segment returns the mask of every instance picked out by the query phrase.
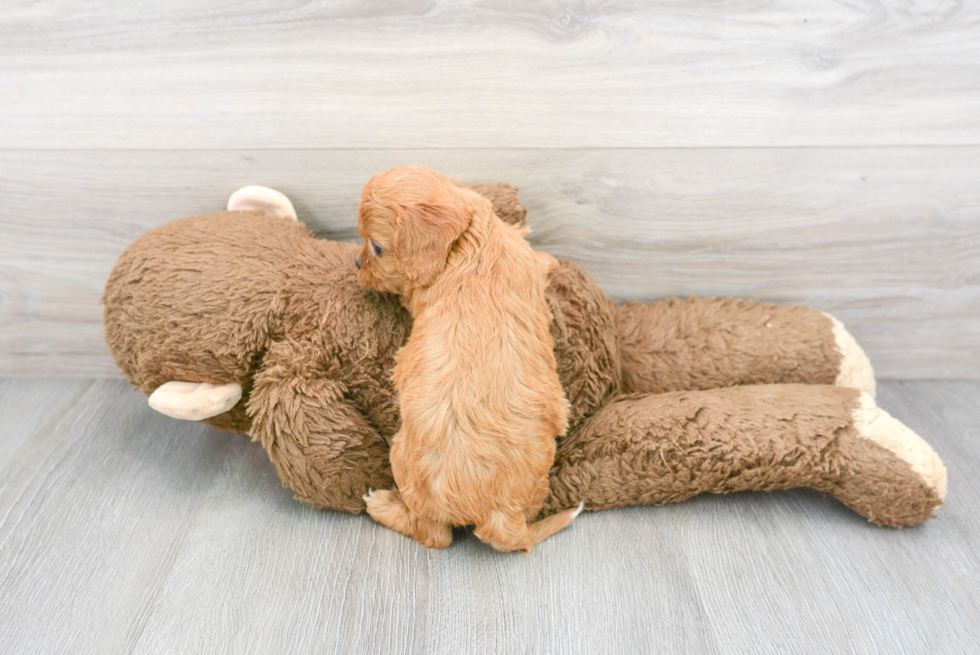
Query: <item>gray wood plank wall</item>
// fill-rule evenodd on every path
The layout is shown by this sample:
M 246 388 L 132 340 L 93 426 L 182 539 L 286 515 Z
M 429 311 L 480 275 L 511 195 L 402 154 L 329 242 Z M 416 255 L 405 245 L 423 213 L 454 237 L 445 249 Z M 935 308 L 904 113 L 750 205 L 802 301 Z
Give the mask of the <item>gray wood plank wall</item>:
M 94 0 L 3 4 L 0 8 L 0 375 L 113 375 L 117 373 L 102 343 L 98 298 L 116 256 L 143 231 L 177 217 L 219 209 L 233 189 L 252 182 L 278 187 L 292 197 L 307 224 L 324 237 L 352 239 L 358 190 L 373 173 L 404 163 L 426 163 L 467 181 L 505 180 L 521 186 L 537 246 L 582 262 L 615 298 L 647 300 L 690 293 L 739 295 L 815 306 L 838 315 L 860 339 L 883 378 L 978 377 L 980 353 L 980 5 L 949 2 L 603 3 L 487 2 L 238 2 L 214 0 L 126 4 Z

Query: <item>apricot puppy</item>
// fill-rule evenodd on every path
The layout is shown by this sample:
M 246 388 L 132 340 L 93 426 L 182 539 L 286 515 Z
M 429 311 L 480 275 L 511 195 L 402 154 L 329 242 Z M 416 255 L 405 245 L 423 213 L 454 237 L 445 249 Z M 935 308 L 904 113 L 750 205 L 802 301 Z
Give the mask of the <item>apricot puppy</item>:
M 475 525 L 475 535 L 499 551 L 532 550 L 533 546 L 570 524 L 582 506 L 532 524 L 548 493 L 548 474 L 554 459 L 557 437 L 566 432 L 568 407 L 557 375 L 545 292 L 547 273 L 558 263 L 549 254 L 532 252 L 522 230 L 499 221 L 488 201 L 429 168 L 414 166 L 394 169 L 373 177 L 362 192 L 358 230 L 366 241 L 358 262 L 360 283 L 369 288 L 399 294 L 415 319 L 410 339 L 396 357 L 394 378 L 403 422 L 391 445 L 390 462 L 398 490 L 374 491 L 365 497 L 369 514 L 379 523 L 413 538 L 428 547 L 443 548 L 451 544 L 453 526 Z

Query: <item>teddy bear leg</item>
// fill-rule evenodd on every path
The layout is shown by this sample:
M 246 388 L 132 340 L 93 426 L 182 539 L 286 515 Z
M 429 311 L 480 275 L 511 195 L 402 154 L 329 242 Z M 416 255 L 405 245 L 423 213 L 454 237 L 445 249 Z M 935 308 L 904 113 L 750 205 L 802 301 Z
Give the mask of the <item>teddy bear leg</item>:
M 285 195 L 278 191 L 264 186 L 247 186 L 239 189 L 230 196 L 227 205 L 227 211 L 252 210 L 258 210 L 263 211 L 272 216 L 297 221 L 297 214 L 290 200 Z
M 345 401 L 345 388 L 339 382 L 323 377 L 313 364 L 315 356 L 301 347 L 275 342 L 269 348 L 254 382 L 246 409 L 252 421 L 250 434 L 265 447 L 284 485 L 291 488 L 298 499 L 319 507 L 355 513 L 364 512 L 365 506 L 362 497 L 371 488 L 394 487 L 394 482 L 389 463 L 387 445 L 358 410 Z
M 876 524 L 897 527 L 913 526 L 931 517 L 946 494 L 946 470 L 937 454 L 920 436 L 876 406 L 870 395 L 852 389 L 825 385 L 780 384 L 628 396 L 610 402 L 559 443 L 545 510 L 549 512 L 572 506 L 581 497 L 589 510 L 682 501 L 698 494 L 811 487 L 828 493 Z
M 370 491 L 364 498 L 369 515 L 377 522 L 392 530 L 414 539 L 427 548 L 441 549 L 448 547 L 452 541 L 452 529 L 448 524 L 438 523 L 415 513 L 404 501 L 398 491 L 392 490 Z
M 849 387 L 875 395 L 874 374 L 867 356 L 841 323 L 828 314 L 802 306 L 783 306 L 738 298 L 691 298 L 670 299 L 650 304 L 636 302 L 612 306 L 620 336 L 624 391 L 631 393 L 659 393 L 678 390 L 723 388 L 738 385 L 787 383 L 825 384 Z

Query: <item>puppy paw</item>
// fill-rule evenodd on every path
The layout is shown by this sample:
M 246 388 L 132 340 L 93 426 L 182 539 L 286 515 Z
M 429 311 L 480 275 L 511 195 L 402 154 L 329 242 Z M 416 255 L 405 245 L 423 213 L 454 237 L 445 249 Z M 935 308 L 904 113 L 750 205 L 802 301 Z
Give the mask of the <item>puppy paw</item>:
M 404 506 L 399 493 L 394 490 L 375 490 L 370 487 L 368 493 L 362 496 L 369 514 L 376 518 L 380 513 L 385 513 L 394 508 L 400 509 Z

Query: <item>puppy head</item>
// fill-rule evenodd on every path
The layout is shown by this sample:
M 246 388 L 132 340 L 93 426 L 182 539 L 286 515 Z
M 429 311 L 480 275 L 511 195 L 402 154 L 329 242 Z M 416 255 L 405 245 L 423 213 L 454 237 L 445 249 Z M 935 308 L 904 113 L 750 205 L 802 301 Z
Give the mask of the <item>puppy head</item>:
M 444 270 L 452 246 L 466 230 L 481 204 L 490 204 L 478 195 L 460 187 L 442 174 L 422 166 L 404 166 L 372 177 L 363 190 L 360 207 L 358 231 L 365 240 L 359 259 L 359 281 L 366 287 L 402 295 L 411 290 L 430 286 Z

